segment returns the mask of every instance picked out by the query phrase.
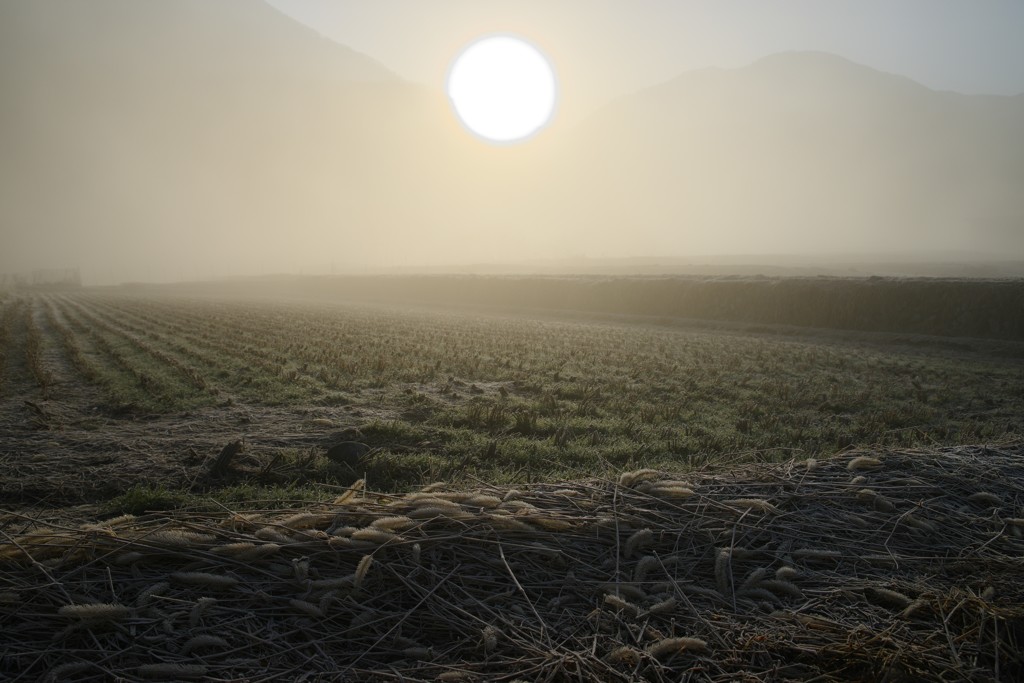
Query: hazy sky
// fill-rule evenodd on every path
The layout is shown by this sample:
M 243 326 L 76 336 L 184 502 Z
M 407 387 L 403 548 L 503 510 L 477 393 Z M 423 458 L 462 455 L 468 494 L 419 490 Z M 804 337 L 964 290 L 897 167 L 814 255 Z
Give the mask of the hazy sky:
M 1024 66 L 1024 0 L 266 0 L 0 0 L 0 273 L 80 266 L 87 283 L 202 278 L 275 272 L 332 272 L 542 263 L 582 257 L 696 260 L 710 256 L 972 254 L 982 258 L 1024 260 L 1024 94 Z M 547 53 L 557 73 L 559 114 L 526 144 L 491 145 L 460 126 L 443 90 L 447 71 L 460 49 L 486 34 L 519 33 Z
M 561 79 L 569 118 L 581 117 L 611 97 L 664 81 L 686 70 L 710 66 L 738 67 L 775 52 L 802 50 L 829 51 L 874 68 L 908 76 L 932 88 L 972 94 L 1015 94 L 1024 92 L 1024 1 L 1012 0 L 429 0 L 269 0 L 272 4 L 331 38 L 376 58 L 404 78 L 430 85 L 441 84 L 451 59 L 459 47 L 482 33 L 515 32 L 531 38 L 553 58 Z

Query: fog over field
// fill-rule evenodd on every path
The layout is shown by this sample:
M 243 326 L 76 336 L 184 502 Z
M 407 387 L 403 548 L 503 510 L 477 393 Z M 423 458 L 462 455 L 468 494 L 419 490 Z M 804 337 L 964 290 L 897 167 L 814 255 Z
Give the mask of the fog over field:
M 727 67 L 689 68 L 693 62 L 669 56 L 647 79 L 630 75 L 625 26 L 606 43 L 622 55 L 586 66 L 583 45 L 601 42 L 585 28 L 614 10 L 567 4 L 549 16 L 535 3 L 526 3 L 515 21 L 509 3 L 435 4 L 438 27 L 459 16 L 464 37 L 512 29 L 527 36 L 533 16 L 562 85 L 560 106 L 567 114 L 521 145 L 491 145 L 467 133 L 452 113 L 443 84 L 387 67 L 365 45 L 366 55 L 329 39 L 332 9 L 307 3 L 235 0 L 140 3 L 129 0 L 9 0 L 0 4 L 0 240 L 0 273 L 79 267 L 86 284 L 186 280 L 272 273 L 345 273 L 432 270 L 586 272 L 696 272 L 715 264 L 795 264 L 811 273 L 873 263 L 1003 263 L 980 273 L 1010 274 L 1024 258 L 1024 99 L 1024 74 L 1006 69 L 1003 94 L 959 94 L 893 72 L 930 58 L 908 34 L 905 59 L 885 68 L 898 36 L 879 38 L 887 48 L 867 67 L 809 38 L 756 56 L 737 52 Z M 409 46 L 400 60 L 391 36 L 379 48 L 401 66 L 422 61 L 435 71 L 454 57 L 462 41 L 417 57 Z M 365 7 L 333 30 L 356 36 L 362 19 L 370 36 L 381 34 L 381 17 Z M 700 4 L 658 10 L 651 4 L 644 10 L 684 26 L 699 24 Z M 994 25 L 1020 15 L 1004 3 L 980 3 L 976 12 Z M 556 28 L 565 28 L 574 10 L 582 28 L 559 47 Z M 958 11 L 940 3 L 934 15 L 951 26 Z M 849 41 L 832 41 L 841 53 L 866 28 L 853 23 Z M 282 11 L 325 23 L 311 29 Z M 1014 48 L 1000 44 L 1001 30 L 991 44 L 1012 58 Z M 653 50 L 634 35 L 637 56 Z
M 0 681 L 533 681 L 537 682 L 1024 681 L 1024 1 L 1000 0 L 0 0 Z

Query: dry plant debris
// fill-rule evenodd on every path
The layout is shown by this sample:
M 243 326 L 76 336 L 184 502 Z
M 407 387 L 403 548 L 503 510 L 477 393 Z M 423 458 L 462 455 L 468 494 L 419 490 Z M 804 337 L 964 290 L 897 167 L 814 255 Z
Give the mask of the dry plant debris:
M 453 493 L 435 485 L 400 496 L 367 492 L 357 486 L 331 502 L 296 510 L 217 515 L 182 512 L 101 521 L 78 528 L 48 527 L 12 514 L 4 517 L 0 547 L 0 676 L 8 680 L 291 680 L 320 673 L 328 680 L 413 681 L 544 681 L 1021 680 L 1024 670 L 1024 454 L 1024 445 L 846 453 L 826 459 L 710 470 L 671 480 L 666 473 L 625 473 L 617 482 L 596 480 L 532 486 L 526 491 L 491 488 Z

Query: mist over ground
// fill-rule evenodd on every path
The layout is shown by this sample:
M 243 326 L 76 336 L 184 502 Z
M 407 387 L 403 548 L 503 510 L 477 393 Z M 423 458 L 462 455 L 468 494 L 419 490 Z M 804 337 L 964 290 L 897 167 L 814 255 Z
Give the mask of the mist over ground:
M 266 4 L 245 1 L 150 3 L 110 0 L 71 2 L 6 2 L 0 9 L 0 87 L 6 95 L 0 115 L 0 232 L 0 273 L 78 267 L 86 284 L 188 280 L 272 273 L 631 271 L 696 273 L 709 268 L 806 268 L 811 272 L 908 272 L 892 264 L 949 265 L 944 273 L 1020 274 L 1024 243 L 1024 97 L 945 93 L 826 53 L 784 53 L 738 68 L 689 71 L 661 85 L 622 96 L 572 125 L 557 122 L 526 145 L 491 146 L 466 133 L 452 115 L 444 92 L 405 80 L 370 57 L 336 44 Z

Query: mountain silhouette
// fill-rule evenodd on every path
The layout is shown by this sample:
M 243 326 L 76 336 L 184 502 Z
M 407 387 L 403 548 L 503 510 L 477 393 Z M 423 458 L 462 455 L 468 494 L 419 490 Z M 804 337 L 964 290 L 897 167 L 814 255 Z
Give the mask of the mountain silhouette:
M 580 182 L 595 197 L 624 196 L 630 201 L 598 203 L 589 224 L 609 238 L 626 225 L 635 226 L 631 239 L 646 238 L 672 253 L 699 252 L 763 253 L 797 251 L 808 244 L 832 251 L 952 249 L 1011 250 L 1024 255 L 1024 152 L 1024 97 L 972 96 L 933 91 L 905 77 L 887 74 L 823 52 L 774 54 L 740 70 L 706 69 L 685 73 L 670 82 L 620 98 L 593 116 L 578 133 L 572 157 L 587 159 Z M 723 235 L 741 236 L 730 244 Z
M 50 77 L 90 77 L 96 81 L 133 78 L 211 80 L 221 79 L 270 81 L 377 82 L 399 81 L 399 77 L 371 58 L 332 41 L 301 24 L 291 20 L 264 2 L 248 0 L 178 0 L 162 3 L 142 3 L 129 0 L 93 0 L 69 3 L 61 0 L 15 0 L 2 6 L 4 52 L 19 59 L 4 62 L 7 77 L 44 74 Z
M 80 265 L 88 281 L 206 278 L 336 264 L 339 270 L 568 257 L 687 256 L 704 253 L 859 252 L 966 250 L 1024 254 L 1024 97 L 984 97 L 932 91 L 911 81 L 820 53 L 781 53 L 740 69 L 704 69 L 620 98 L 572 129 L 553 126 L 526 145 L 491 147 L 460 128 L 442 92 L 404 81 L 371 58 L 328 40 L 267 5 L 247 0 L 180 0 L 175 2 L 21 0 L 0 4 L 0 152 L 0 220 L 4 234 L 0 271 Z
M 85 3 L 33 0 L 0 6 L 0 81 L 6 100 L 0 114 L 0 140 L 6 156 L 0 171 L 0 217 L 17 235 L 25 259 L 76 264 L 122 279 L 193 277 L 290 268 L 322 253 L 324 260 L 367 257 L 359 251 L 360 238 L 382 227 L 411 223 L 416 174 L 425 173 L 415 155 L 406 153 L 429 120 L 433 128 L 444 101 L 423 88 L 406 83 L 372 59 L 325 39 L 265 4 L 248 0 L 186 0 L 164 3 L 106 0 Z M 18 266 L 3 262 L 0 271 Z

